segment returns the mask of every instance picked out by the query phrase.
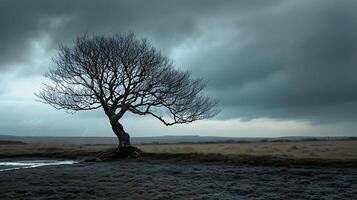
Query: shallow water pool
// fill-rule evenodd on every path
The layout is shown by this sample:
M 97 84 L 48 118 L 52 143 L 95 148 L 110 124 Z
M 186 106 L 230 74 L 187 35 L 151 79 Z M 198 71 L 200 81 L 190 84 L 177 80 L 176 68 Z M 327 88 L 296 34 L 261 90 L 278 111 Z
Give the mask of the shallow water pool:
M 78 163 L 78 161 L 70 160 L 26 160 L 24 161 L 0 161 L 0 172 L 6 171 L 23 169 L 28 168 L 33 168 L 46 166 L 57 165 L 68 165 Z

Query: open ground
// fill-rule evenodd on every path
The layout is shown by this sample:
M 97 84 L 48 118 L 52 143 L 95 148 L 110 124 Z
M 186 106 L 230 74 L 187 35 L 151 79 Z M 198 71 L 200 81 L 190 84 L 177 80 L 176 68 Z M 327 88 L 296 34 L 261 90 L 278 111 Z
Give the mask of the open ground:
M 141 158 L 107 162 L 93 162 L 70 165 L 50 166 L 1 172 L 0 181 L 0 199 L 128 199 L 357 199 L 357 176 L 356 159 L 357 141 L 305 141 L 303 142 L 271 142 L 237 143 L 187 144 L 155 144 L 137 145 L 146 153 Z M 106 151 L 115 147 L 110 145 L 66 145 L 44 144 L 15 144 L 10 145 L 0 145 L 0 152 L 1 160 L 46 159 L 81 159 L 97 155 L 100 152 Z

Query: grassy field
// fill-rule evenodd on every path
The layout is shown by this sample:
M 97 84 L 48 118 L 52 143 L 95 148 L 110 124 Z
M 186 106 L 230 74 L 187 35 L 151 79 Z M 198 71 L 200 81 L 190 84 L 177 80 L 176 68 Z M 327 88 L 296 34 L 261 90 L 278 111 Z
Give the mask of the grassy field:
M 80 163 L 72 165 L 59 165 L 9 171 L 0 173 L 0 183 L 7 183 L 0 186 L 0 199 L 97 199 L 225 199 L 350 199 L 357 199 L 357 141 L 320 141 L 286 142 L 223 143 L 199 144 L 156 144 L 138 145 L 145 153 L 142 158 L 121 160 L 106 162 Z M 11 145 L 0 145 L 0 161 L 8 160 L 12 156 L 15 160 L 38 159 L 38 157 L 54 159 L 82 159 L 87 156 L 94 156 L 100 152 L 115 148 L 113 145 L 65 145 L 43 144 L 13 144 Z
M 347 162 L 357 166 L 357 140 L 352 140 L 348 141 L 309 141 L 287 142 L 262 142 L 240 143 L 208 143 L 186 144 L 150 144 L 136 145 L 148 155 L 161 157 L 186 159 L 190 158 L 194 160 L 199 158 L 208 161 L 212 161 L 216 160 L 221 161 L 231 161 L 249 163 L 262 163 L 273 164 L 281 162 L 297 164 L 302 163 L 326 163 Z M 115 148 L 113 145 L 88 145 L 30 144 L 10 144 L 8 145 L 0 145 L 0 158 L 21 157 L 47 157 L 70 158 L 79 158 L 95 156 L 102 152 Z
M 85 145 L 63 144 L 15 144 L 17 145 L 11 144 L 5 145 L 0 145 L 0 158 L 19 157 L 54 157 L 73 158 L 90 156 L 94 156 L 101 152 L 109 150 L 116 146 L 110 145 Z
M 202 144 L 178 144 L 146 145 L 138 145 L 144 152 L 153 153 L 178 153 L 182 154 L 189 153 L 212 154 L 221 154 L 229 156 L 245 155 L 262 156 L 271 156 L 291 158 L 310 158 L 333 159 L 357 159 L 357 141 L 301 141 L 297 142 L 263 142 L 241 143 L 224 143 Z

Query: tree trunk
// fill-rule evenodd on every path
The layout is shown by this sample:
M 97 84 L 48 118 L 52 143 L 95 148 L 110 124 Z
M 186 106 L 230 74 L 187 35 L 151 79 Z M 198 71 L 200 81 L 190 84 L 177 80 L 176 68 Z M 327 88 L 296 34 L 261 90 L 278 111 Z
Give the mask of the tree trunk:
M 130 147 L 130 139 L 129 134 L 127 134 L 124 130 L 123 126 L 121 125 L 117 119 L 112 119 L 111 118 L 110 123 L 112 127 L 113 132 L 114 132 L 118 139 L 118 143 L 117 152 L 123 152 L 128 148 Z
M 118 139 L 118 146 L 115 151 L 113 157 L 125 158 L 130 157 L 136 157 L 140 156 L 141 152 L 140 150 L 130 145 L 130 138 L 129 134 L 125 132 L 123 127 L 119 122 L 117 119 L 111 119 L 110 122 L 113 131 L 117 137 Z
M 118 139 L 118 147 L 113 151 L 108 152 L 104 152 L 95 159 L 97 161 L 108 161 L 116 159 L 129 158 L 134 158 L 139 157 L 142 155 L 142 151 L 139 149 L 130 145 L 130 138 L 129 134 L 125 132 L 123 126 L 119 123 L 118 119 L 112 118 L 110 118 L 110 123 L 112 127 L 113 132 L 115 133 Z
M 115 120 L 110 120 L 110 121 L 112 128 L 113 132 L 114 132 L 118 139 L 118 150 L 124 149 L 125 148 L 130 147 L 130 138 L 129 134 L 125 132 L 123 126 L 117 121 L 119 120 L 113 119 Z

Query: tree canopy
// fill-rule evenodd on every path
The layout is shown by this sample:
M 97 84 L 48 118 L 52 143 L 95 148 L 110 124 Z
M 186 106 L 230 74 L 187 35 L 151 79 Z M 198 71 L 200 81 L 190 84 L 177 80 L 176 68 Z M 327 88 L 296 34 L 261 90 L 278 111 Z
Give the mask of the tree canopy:
M 205 86 L 205 80 L 193 78 L 190 72 L 180 70 L 175 68 L 172 61 L 164 56 L 145 39 L 139 39 L 132 33 L 128 34 L 118 34 L 114 36 L 96 36 L 90 37 L 86 35 L 81 36 L 76 39 L 73 46 L 61 46 L 58 55 L 54 60 L 56 67 L 50 70 L 46 75 L 48 81 L 37 95 L 41 101 L 59 109 L 63 109 L 72 111 L 91 110 L 102 107 L 109 119 L 120 120 L 127 111 L 140 115 L 150 115 L 158 119 L 167 126 L 179 123 L 187 123 L 212 117 L 217 113 L 215 101 L 202 93 Z

